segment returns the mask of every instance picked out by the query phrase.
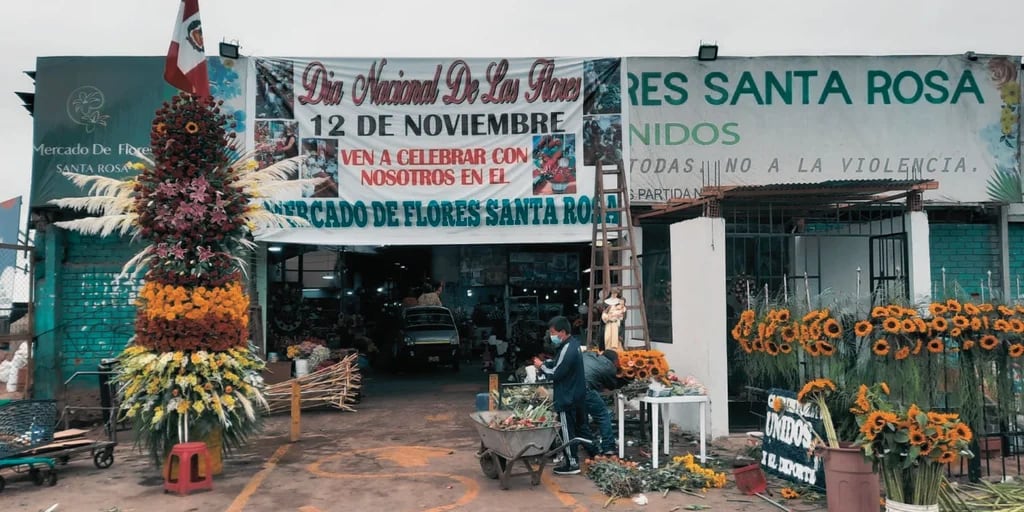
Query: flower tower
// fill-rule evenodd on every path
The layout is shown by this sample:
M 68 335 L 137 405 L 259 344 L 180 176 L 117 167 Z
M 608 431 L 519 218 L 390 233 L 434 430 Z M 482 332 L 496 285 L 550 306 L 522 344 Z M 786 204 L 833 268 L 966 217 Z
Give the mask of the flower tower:
M 134 339 L 120 356 L 121 416 L 133 422 L 137 440 L 158 462 L 175 444 L 189 440 L 211 440 L 211 453 L 219 460 L 218 443 L 225 449 L 238 447 L 258 428 L 260 408 L 265 407 L 260 372 L 264 364 L 249 347 L 249 300 L 242 280 L 246 254 L 254 247 L 250 237 L 261 228 L 301 225 L 300 220 L 271 213 L 261 206 L 277 192 L 312 184 L 292 179 L 298 164 L 288 160 L 259 171 L 254 160 L 236 155 L 227 117 L 220 113 L 220 103 L 210 98 L 180 94 L 158 109 L 150 131 L 154 160 L 132 165 L 141 172 L 135 179 L 123 181 L 94 176 L 68 175 L 79 186 L 91 186 L 92 197 L 55 200 L 59 206 L 86 210 L 96 216 L 57 224 L 87 234 L 134 234 L 150 242 L 124 269 L 146 270 L 138 297 Z

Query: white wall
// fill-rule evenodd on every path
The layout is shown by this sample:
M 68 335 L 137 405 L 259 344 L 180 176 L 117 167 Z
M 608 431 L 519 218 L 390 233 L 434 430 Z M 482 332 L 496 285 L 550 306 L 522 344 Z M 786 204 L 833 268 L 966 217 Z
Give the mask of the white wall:
M 916 304 L 928 304 L 931 300 L 931 267 L 929 246 L 930 242 L 930 230 L 926 212 L 908 212 L 904 219 L 907 227 L 909 272 L 908 270 L 910 294 Z
M 670 227 L 671 245 L 675 249 L 671 253 L 673 344 L 654 343 L 653 348 L 664 352 L 671 368 L 681 375 L 693 375 L 707 387 L 711 402 L 708 427 L 712 438 L 728 435 L 728 401 L 727 334 L 725 252 L 725 220 L 718 218 L 697 218 L 674 224 Z M 674 406 L 671 420 L 687 430 L 697 431 L 697 406 Z

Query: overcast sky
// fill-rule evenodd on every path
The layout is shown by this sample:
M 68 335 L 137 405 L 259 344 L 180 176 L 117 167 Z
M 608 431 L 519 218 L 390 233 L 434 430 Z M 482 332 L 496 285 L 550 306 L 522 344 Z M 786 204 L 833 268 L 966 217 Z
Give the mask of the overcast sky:
M 568 56 L 694 55 L 701 40 L 718 42 L 721 55 L 856 55 L 993 53 L 1019 55 L 1024 52 L 1024 0 L 575 0 L 291 0 L 199 0 L 207 49 L 216 52 L 221 39 L 237 39 L 248 56 Z M 178 0 L 32 0 L 4 2 L 5 27 L 0 32 L 0 117 L 4 131 L 0 141 L 0 179 L 11 186 L 0 189 L 0 200 L 22 194 L 28 202 L 32 151 L 32 121 L 13 91 L 32 91 L 32 82 L 21 71 L 34 69 L 36 57 L 78 55 L 164 55 L 178 7 Z

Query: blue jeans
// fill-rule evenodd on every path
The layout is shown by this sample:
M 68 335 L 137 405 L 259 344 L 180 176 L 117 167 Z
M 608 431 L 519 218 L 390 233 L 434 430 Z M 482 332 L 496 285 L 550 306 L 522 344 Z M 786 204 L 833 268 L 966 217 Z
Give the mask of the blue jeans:
M 600 438 L 600 453 L 616 452 L 616 443 L 615 434 L 612 428 L 611 415 L 600 393 L 592 389 L 588 389 L 585 399 L 585 405 L 587 413 L 598 426 L 598 431 Z

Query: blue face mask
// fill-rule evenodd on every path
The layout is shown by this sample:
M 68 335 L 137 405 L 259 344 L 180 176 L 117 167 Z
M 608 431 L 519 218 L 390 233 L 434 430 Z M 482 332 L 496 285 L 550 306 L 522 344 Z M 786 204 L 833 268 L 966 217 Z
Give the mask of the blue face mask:
M 562 342 L 561 338 L 556 334 L 550 335 L 550 337 L 551 342 L 556 346 L 556 347 L 562 343 Z

